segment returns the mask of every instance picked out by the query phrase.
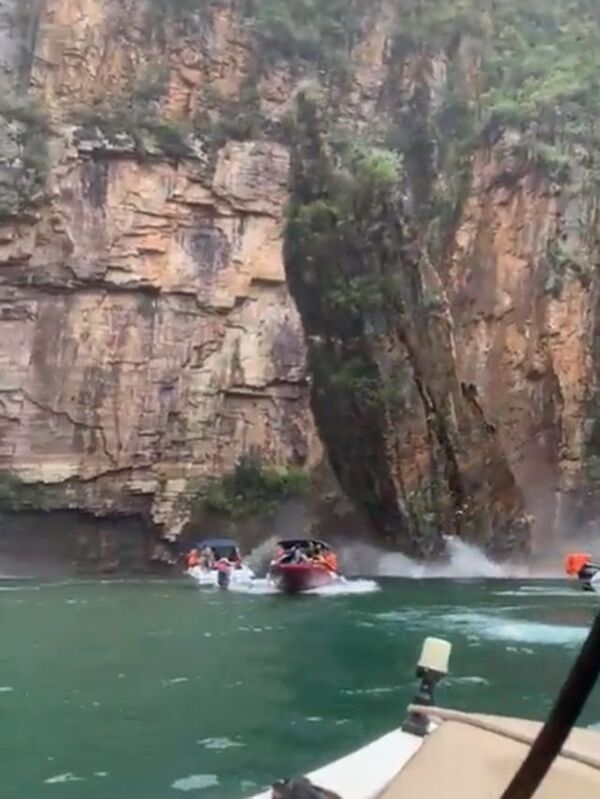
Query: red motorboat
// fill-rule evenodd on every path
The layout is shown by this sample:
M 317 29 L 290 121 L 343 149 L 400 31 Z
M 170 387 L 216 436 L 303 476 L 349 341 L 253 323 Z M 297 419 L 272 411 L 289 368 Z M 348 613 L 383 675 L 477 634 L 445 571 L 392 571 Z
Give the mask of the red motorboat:
M 324 542 L 311 539 L 292 539 L 278 542 L 278 547 L 275 557 L 271 563 L 269 576 L 279 590 L 289 594 L 295 594 L 330 585 L 340 579 L 337 557 L 329 545 Z

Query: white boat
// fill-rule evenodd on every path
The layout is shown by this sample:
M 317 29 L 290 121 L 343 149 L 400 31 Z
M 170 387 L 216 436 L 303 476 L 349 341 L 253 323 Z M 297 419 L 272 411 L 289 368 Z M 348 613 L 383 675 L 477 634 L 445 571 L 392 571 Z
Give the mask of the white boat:
M 226 538 L 203 539 L 195 544 L 188 555 L 193 554 L 197 563 L 188 566 L 186 573 L 191 578 L 200 586 L 217 587 L 221 585 L 219 575 L 224 567 L 227 577 L 224 587 L 231 585 L 246 585 L 254 579 L 255 575 L 242 561 L 238 544 L 234 540 Z
M 256 795 L 251 799 L 301 799 L 305 797 L 336 795 L 342 799 L 505 799 L 505 793 L 527 756 L 543 725 L 539 722 L 503 717 L 467 713 L 437 708 L 430 705 L 415 704 L 408 707 L 409 717 L 403 728 L 392 731 L 351 754 L 306 775 L 311 784 L 324 792 L 303 792 L 295 781 L 280 785 Z M 600 733 L 574 728 L 535 793 L 515 793 L 510 796 L 532 796 L 536 799 L 600 799 Z M 421 678 L 434 674 L 428 685 L 423 680 L 418 697 L 421 701 L 431 699 L 433 686 L 447 671 L 447 655 L 437 658 L 438 665 L 425 666 L 425 646 L 417 672 Z M 436 643 L 449 645 L 436 639 L 427 639 Z
M 206 569 L 201 566 L 196 566 L 186 570 L 186 574 L 194 580 L 199 586 L 206 587 L 218 587 L 218 572 L 216 568 L 210 569 Z M 229 573 L 231 585 L 248 585 L 255 577 L 254 571 L 243 565 L 238 568 L 232 568 Z

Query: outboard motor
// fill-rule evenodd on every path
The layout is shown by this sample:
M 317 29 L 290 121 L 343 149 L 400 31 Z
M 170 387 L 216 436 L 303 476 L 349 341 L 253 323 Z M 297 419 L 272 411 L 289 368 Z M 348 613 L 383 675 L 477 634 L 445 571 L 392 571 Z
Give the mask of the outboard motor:
M 222 589 L 228 589 L 231 581 L 231 564 L 225 559 L 221 559 L 216 565 L 217 572 L 218 586 Z

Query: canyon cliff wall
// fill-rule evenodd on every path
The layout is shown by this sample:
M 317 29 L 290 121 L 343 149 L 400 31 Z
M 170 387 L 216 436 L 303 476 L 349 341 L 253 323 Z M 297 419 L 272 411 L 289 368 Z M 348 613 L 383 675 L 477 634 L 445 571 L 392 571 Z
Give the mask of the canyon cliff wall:
M 178 533 L 189 515 L 189 503 L 207 480 L 230 470 L 242 454 L 255 449 L 269 464 L 312 467 L 320 460 L 321 450 L 309 408 L 302 327 L 286 287 L 281 252 L 281 235 L 289 159 L 288 150 L 273 141 L 225 141 L 207 153 L 198 139 L 190 149 L 170 130 L 182 150 L 166 155 L 158 142 L 149 141 L 142 154 L 134 137 L 142 129 L 134 116 L 127 121 L 134 136 L 116 126 L 114 137 L 93 124 L 77 124 L 77 114 L 89 115 L 98 103 L 103 122 L 157 64 L 169 82 L 163 101 L 177 119 L 184 89 L 213 70 L 216 82 L 229 70 L 234 91 L 238 77 L 236 30 L 226 14 L 221 23 L 224 32 L 210 41 L 204 59 L 181 44 L 153 44 L 154 24 L 170 26 L 169 16 L 154 18 L 142 3 L 64 1 L 37 4 L 29 73 L 29 100 L 16 93 L 8 111 L 23 128 L 23 139 L 40 126 L 49 143 L 45 161 L 27 171 L 44 172 L 45 185 L 27 196 L 25 186 L 6 187 L 6 211 L 0 230 L 1 467 L 25 485 L 9 483 L 4 492 L 26 507 L 80 508 L 98 515 L 143 514 L 168 533 Z M 144 109 L 159 100 L 142 100 Z
M 380 539 L 422 556 L 442 550 L 441 532 L 461 534 L 500 556 L 527 551 L 531 540 L 541 550 L 567 531 L 594 529 L 600 456 L 597 414 L 598 362 L 597 200 L 592 140 L 566 137 L 559 153 L 532 142 L 532 129 L 486 90 L 486 53 L 511 25 L 485 11 L 475 26 L 466 4 L 418 3 L 411 0 L 327 0 L 309 14 L 301 0 L 32 0 L 0 2 L 0 59 L 7 98 L 0 112 L 0 497 L 11 508 L 79 509 L 98 516 L 142 515 L 164 533 L 179 533 L 207 482 L 231 471 L 242 454 L 257 451 L 267 465 L 312 469 L 329 462 L 343 491 L 365 512 Z M 374 186 L 327 229 L 328 247 L 312 249 L 301 238 L 320 231 L 321 218 L 294 229 L 293 216 L 316 201 L 333 202 L 353 169 L 340 166 L 348 142 L 398 155 L 394 185 Z M 320 113 L 312 132 L 294 117 L 295 98 L 318 83 Z M 286 274 L 281 253 L 291 160 L 292 219 L 286 234 Z

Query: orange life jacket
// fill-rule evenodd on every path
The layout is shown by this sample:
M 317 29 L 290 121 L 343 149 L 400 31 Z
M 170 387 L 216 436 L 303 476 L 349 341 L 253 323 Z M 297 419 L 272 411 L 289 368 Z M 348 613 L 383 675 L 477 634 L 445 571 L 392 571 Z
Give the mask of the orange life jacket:
M 586 565 L 590 564 L 592 559 L 590 554 L 580 553 L 569 553 L 565 559 L 565 570 L 567 575 L 572 576 L 577 576 L 582 568 Z
M 323 560 L 326 566 L 330 571 L 334 572 L 338 572 L 338 562 L 336 554 L 333 552 L 327 552 L 324 557 Z

